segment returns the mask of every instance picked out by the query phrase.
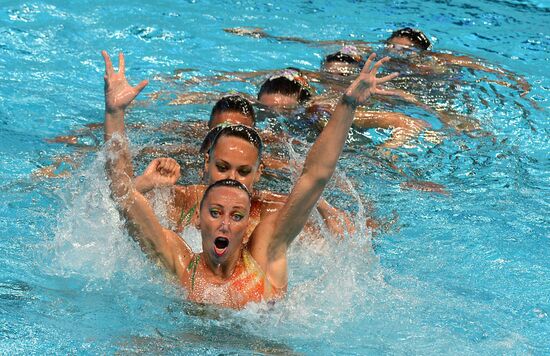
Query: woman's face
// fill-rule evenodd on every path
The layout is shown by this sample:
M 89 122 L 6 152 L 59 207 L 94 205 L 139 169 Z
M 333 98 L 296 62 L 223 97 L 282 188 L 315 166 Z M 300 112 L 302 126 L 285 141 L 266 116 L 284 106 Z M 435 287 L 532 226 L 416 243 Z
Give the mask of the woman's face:
M 238 257 L 241 249 L 244 243 L 244 235 L 247 229 L 249 219 L 250 205 L 250 200 L 247 193 L 240 189 L 235 187 L 219 186 L 212 189 L 204 201 L 200 213 L 200 225 L 203 251 L 214 264 L 222 264 L 227 261 Z
M 283 113 L 295 109 L 298 105 L 298 99 L 296 95 L 287 95 L 276 93 L 272 93 L 270 94 L 262 94 L 259 99 L 260 103 L 268 107 L 278 113 Z
M 209 185 L 223 179 L 232 179 L 238 181 L 244 185 L 252 192 L 254 182 L 258 181 L 261 175 L 258 159 L 258 149 L 251 143 L 241 138 L 233 136 L 222 136 L 217 141 L 211 155 L 206 154 L 205 168 L 205 172 Z
M 387 41 L 386 45 L 386 49 L 390 54 L 405 55 L 410 55 L 420 50 L 411 40 L 405 37 L 396 37 Z
M 356 64 L 349 63 L 341 61 L 332 61 L 327 63 L 324 63 L 322 68 L 323 72 L 344 76 L 354 75 L 358 73 L 359 66 Z

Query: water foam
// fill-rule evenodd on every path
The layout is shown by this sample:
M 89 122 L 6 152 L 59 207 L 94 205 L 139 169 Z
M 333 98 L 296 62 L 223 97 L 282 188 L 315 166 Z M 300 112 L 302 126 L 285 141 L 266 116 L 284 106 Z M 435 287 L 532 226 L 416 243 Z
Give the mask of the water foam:
M 49 246 L 52 260 L 49 266 L 50 273 L 61 276 L 78 275 L 87 279 L 101 279 L 108 280 L 112 278 L 118 273 L 133 275 L 137 271 L 146 271 L 149 264 L 142 254 L 138 245 L 128 237 L 124 227 L 124 223 L 110 195 L 110 191 L 105 173 L 105 154 L 101 151 L 90 165 L 79 170 L 69 181 L 61 197 L 64 207 L 62 216 L 60 216 L 54 239 Z

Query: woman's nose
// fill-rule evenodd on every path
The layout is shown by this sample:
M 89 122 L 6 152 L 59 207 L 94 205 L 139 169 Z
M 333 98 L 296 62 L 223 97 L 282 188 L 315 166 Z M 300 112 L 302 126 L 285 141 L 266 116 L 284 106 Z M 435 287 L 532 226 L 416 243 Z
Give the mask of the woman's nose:
M 226 232 L 228 231 L 230 226 L 230 222 L 229 217 L 224 217 L 221 223 L 220 227 L 220 231 L 222 232 Z

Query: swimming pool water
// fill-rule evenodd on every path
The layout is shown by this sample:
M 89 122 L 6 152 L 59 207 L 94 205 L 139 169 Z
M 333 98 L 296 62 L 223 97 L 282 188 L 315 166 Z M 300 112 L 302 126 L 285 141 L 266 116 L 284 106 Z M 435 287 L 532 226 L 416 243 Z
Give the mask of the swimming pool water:
M 0 201 L 0 349 L 2 354 L 114 353 L 375 354 L 550 354 L 550 276 L 548 218 L 549 165 L 548 160 L 548 47 L 548 2 L 539 1 L 413 1 L 290 1 L 280 2 L 154 1 L 130 2 L 85 1 L 69 3 L 63 1 L 3 2 L 0 6 Z M 345 240 L 299 240 L 291 250 L 289 295 L 272 309 L 259 304 L 238 312 L 196 306 L 183 301 L 183 292 L 131 242 L 109 197 L 101 152 L 79 152 L 74 148 L 45 141 L 102 120 L 103 101 L 101 49 L 126 52 L 127 74 L 134 84 L 145 78 L 152 79 L 139 104 L 128 114 L 128 121 L 153 129 L 170 120 L 207 119 L 210 105 L 171 106 L 165 101 L 150 101 L 145 94 L 161 90 L 174 93 L 183 84 L 160 80 L 178 68 L 193 68 L 184 77 L 225 71 L 274 69 L 289 66 L 315 70 L 329 48 L 235 36 L 224 32 L 222 28 L 242 26 L 262 27 L 272 34 L 317 40 L 340 39 L 384 40 L 394 28 L 410 25 L 425 30 L 437 49 L 471 55 L 526 77 L 533 90 L 523 99 L 515 90 L 493 83 L 475 81 L 486 74 L 462 72 L 465 83 L 451 105 L 478 119 L 487 136 L 454 135 L 443 129 L 443 143 L 420 142 L 416 147 L 396 149 L 397 163 L 409 176 L 444 184 L 450 194 L 446 196 L 399 188 L 404 179 L 389 168 L 390 162 L 369 145 L 351 145 L 343 155 L 338 175 L 325 197 L 336 205 L 356 211 L 373 206 L 377 218 L 397 221 L 372 238 L 363 230 Z M 65 179 L 48 179 L 35 175 L 36 171 L 69 154 L 80 166 L 60 166 L 73 174 Z M 129 130 L 134 146 L 179 139 L 164 133 Z M 236 89 L 253 95 L 257 89 L 253 83 L 200 84 L 187 89 L 200 91 Z M 349 183 L 355 192 L 342 193 L 340 186 Z M 420 113 L 438 129 L 435 117 Z M 196 240 L 199 234 L 187 231 L 183 235 Z M 184 179 L 193 180 L 194 171 L 184 173 Z M 380 133 L 366 132 L 371 139 Z

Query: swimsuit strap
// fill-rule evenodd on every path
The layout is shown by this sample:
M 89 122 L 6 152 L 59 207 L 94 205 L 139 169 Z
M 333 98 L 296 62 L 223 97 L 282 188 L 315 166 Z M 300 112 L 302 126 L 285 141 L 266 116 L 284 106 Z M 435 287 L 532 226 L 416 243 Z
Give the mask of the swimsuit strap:
M 243 266 L 246 272 L 235 282 L 238 283 L 243 283 L 242 290 L 249 292 L 253 292 L 258 294 L 258 295 L 262 296 L 266 293 L 270 293 L 271 286 L 266 277 L 265 273 L 258 264 L 254 258 L 250 253 L 246 247 L 242 252 Z
M 195 277 L 198 264 L 200 260 L 200 254 L 196 254 L 191 260 L 187 268 L 187 271 L 192 271 L 191 280 L 191 291 L 195 290 L 194 289 Z
M 197 207 L 197 202 L 195 202 L 195 203 L 186 213 L 184 209 L 182 209 L 179 220 L 178 221 L 178 225 L 180 225 L 185 219 L 186 221 L 184 227 L 190 224 Z
M 265 273 L 260 267 L 250 253 L 247 248 L 243 248 L 242 253 L 243 263 L 246 271 L 260 277 L 265 277 Z

